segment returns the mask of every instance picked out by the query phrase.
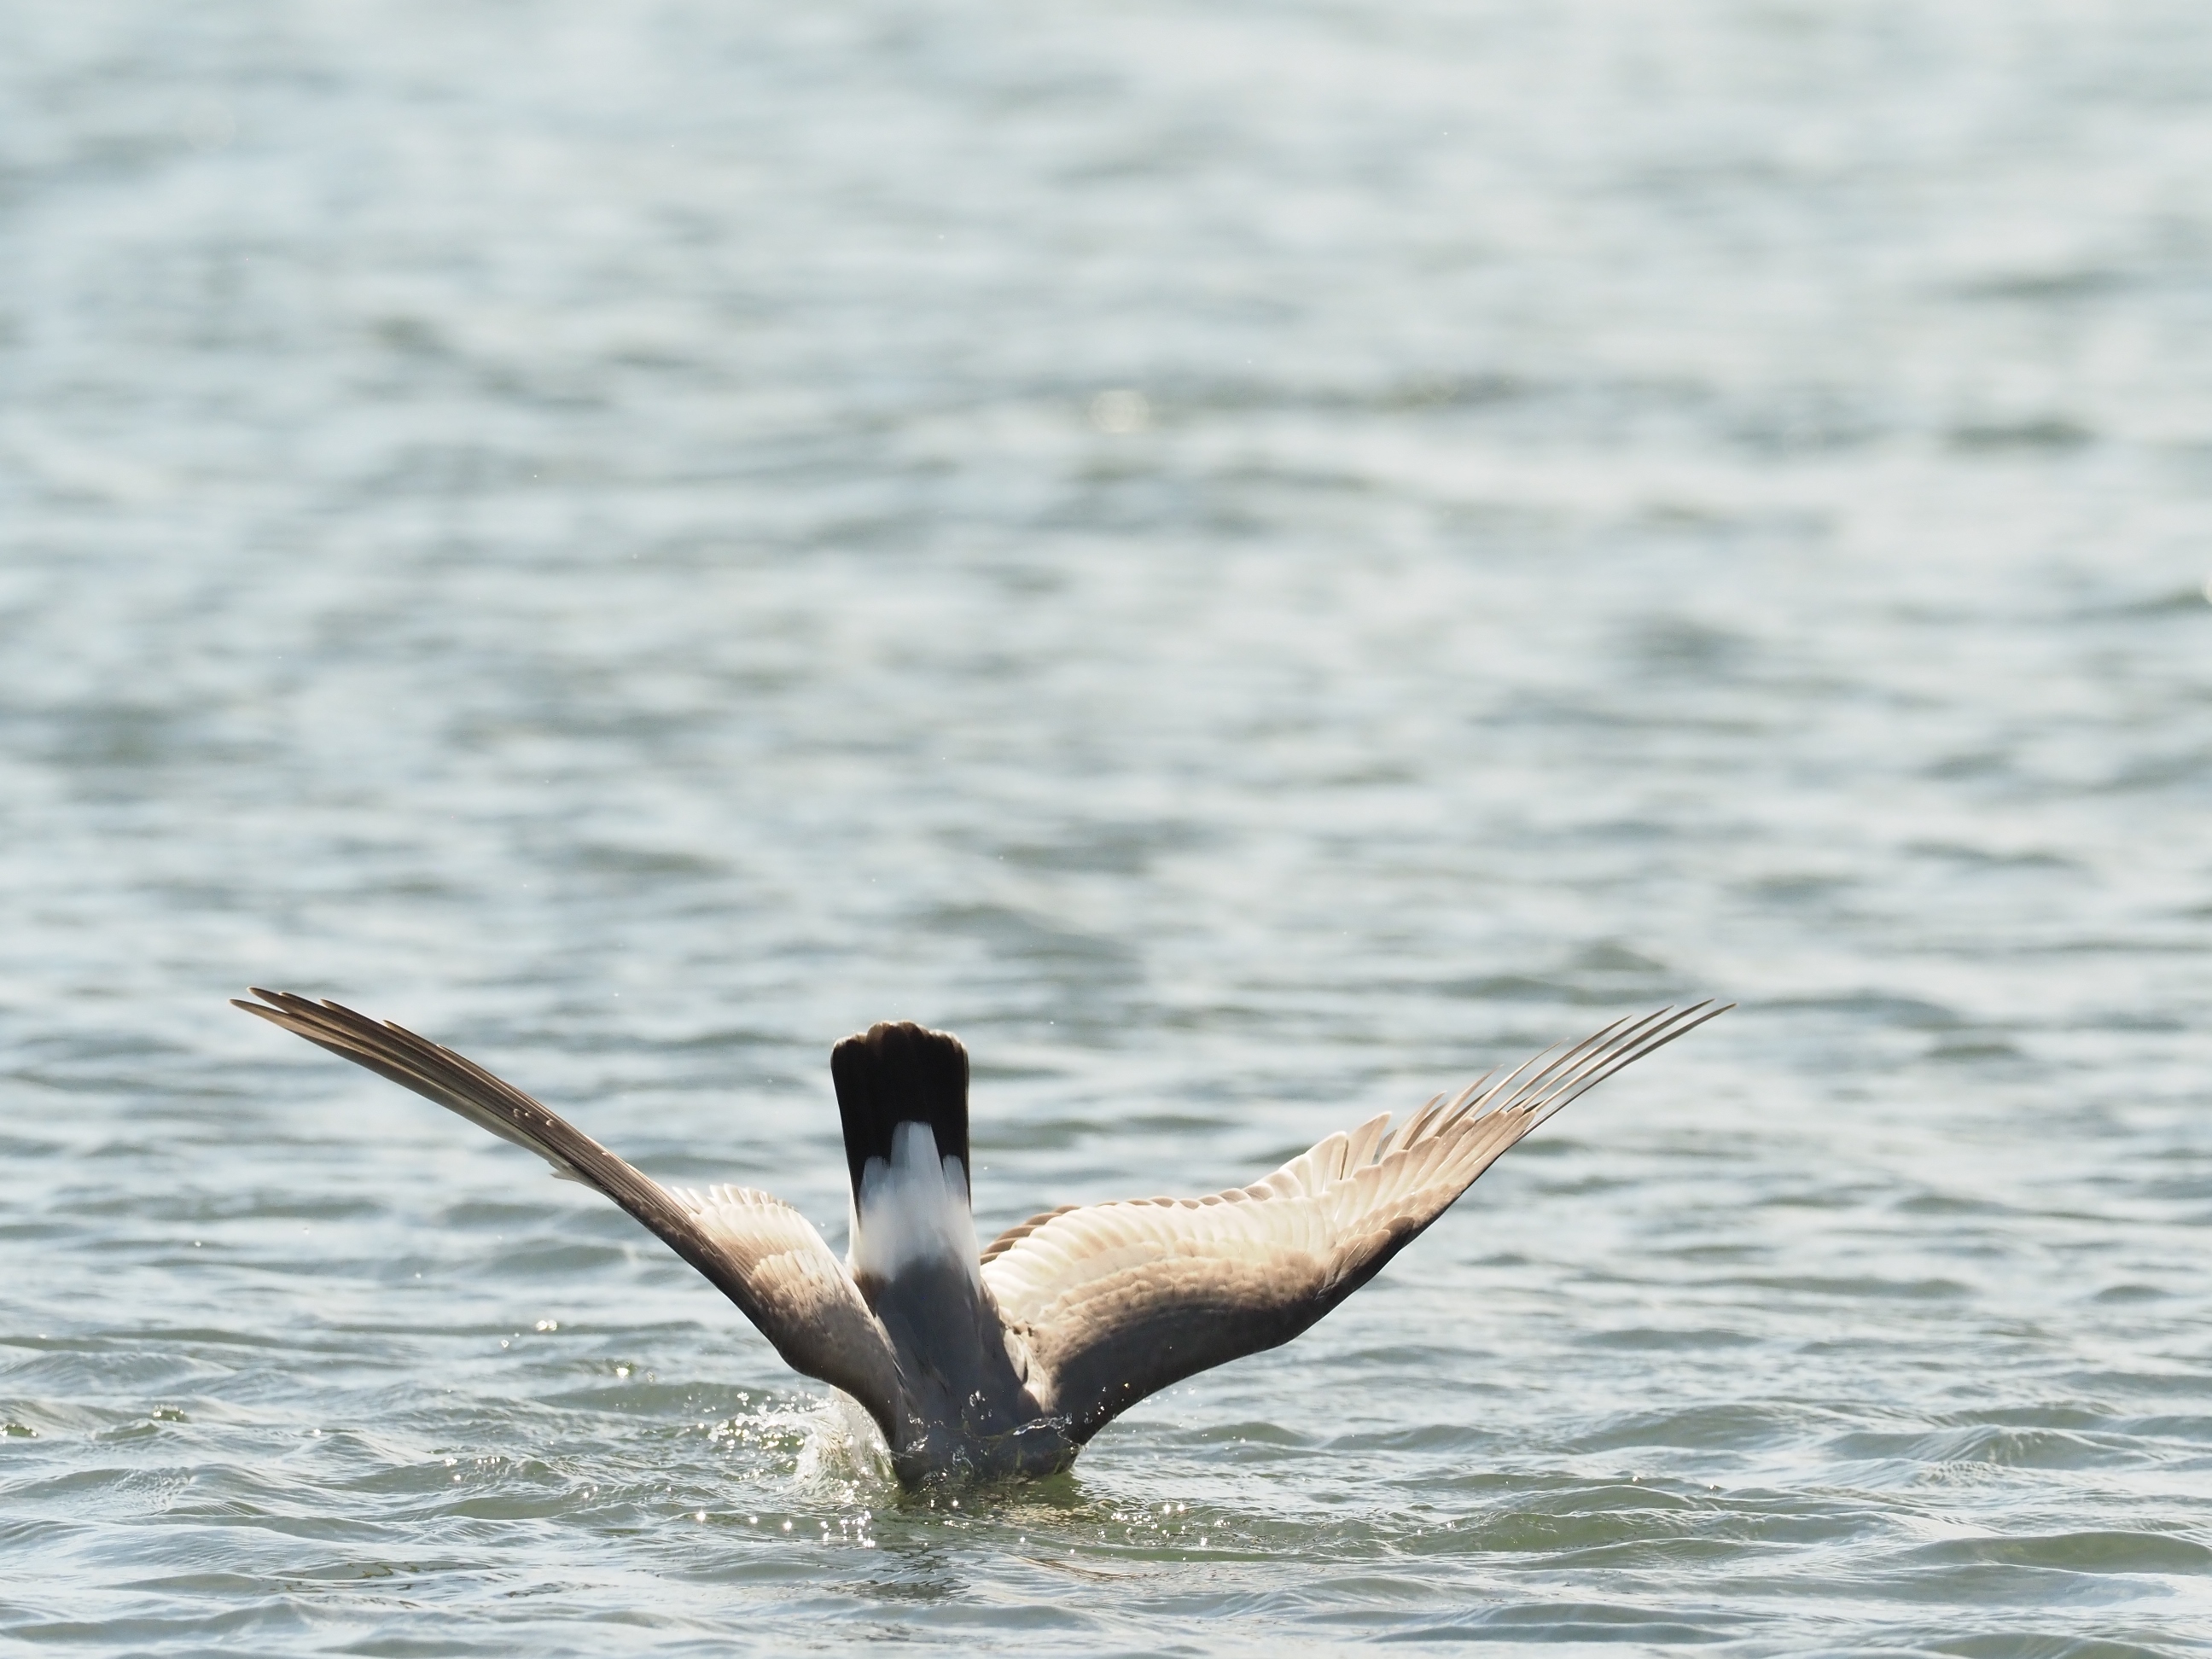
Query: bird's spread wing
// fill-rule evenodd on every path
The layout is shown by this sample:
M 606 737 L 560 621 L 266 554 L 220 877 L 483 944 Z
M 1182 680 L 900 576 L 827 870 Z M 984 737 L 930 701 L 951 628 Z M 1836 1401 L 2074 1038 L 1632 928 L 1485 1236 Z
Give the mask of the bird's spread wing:
M 1387 1115 L 1329 1137 L 1255 1185 L 1194 1199 L 1157 1198 L 1061 1209 L 1012 1228 L 983 1251 L 982 1275 L 1015 1345 L 1026 1345 L 1029 1389 L 1080 1443 L 1135 1401 L 1196 1372 L 1291 1340 L 1358 1288 L 1452 1204 L 1495 1159 L 1560 1107 L 1618 1070 L 1725 1010 L 1705 1004 L 1615 1024 L 1563 1050 L 1540 1055 L 1486 1088 L 1480 1081 L 1454 1098 L 1437 1097 L 1393 1132 Z
M 813 1225 L 788 1205 L 766 1193 L 719 1186 L 702 1193 L 663 1187 L 532 1099 L 460 1055 L 392 1024 L 377 1022 L 339 1005 L 255 988 L 260 1003 L 235 1000 L 240 1007 L 406 1087 L 544 1158 L 558 1174 L 597 1188 L 653 1231 L 734 1302 L 794 1370 L 851 1394 L 866 1407 L 895 1447 L 901 1443 L 905 1397 L 889 1338 Z

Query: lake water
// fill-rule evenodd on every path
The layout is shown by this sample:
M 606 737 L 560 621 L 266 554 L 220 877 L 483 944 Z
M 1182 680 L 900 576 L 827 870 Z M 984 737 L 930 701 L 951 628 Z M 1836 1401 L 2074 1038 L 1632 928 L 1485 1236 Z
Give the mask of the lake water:
M 2212 1650 L 2212 12 L 2187 3 L 1819 5 L 1789 0 L 1126 6 L 79 3 L 0 14 L 0 1639 L 22 1652 L 663 1655 L 854 1650 L 1278 1655 L 1369 1644 L 2059 1657 Z M 730 1305 L 614 1209 L 453 1116 L 224 1007 L 250 981 L 336 997 L 459 1047 L 664 1178 L 767 1185 L 844 1235 L 830 1044 L 875 1018 L 922 1018 L 971 1045 L 984 1232 L 1053 1203 L 1241 1184 L 1324 1133 L 1626 1012 L 1710 994 L 1742 1006 L 1572 1106 L 1358 1297 L 1295 1345 L 1192 1380 L 1127 1414 L 1061 1480 L 951 1508 L 901 1501 L 821 1389 L 790 1376 Z

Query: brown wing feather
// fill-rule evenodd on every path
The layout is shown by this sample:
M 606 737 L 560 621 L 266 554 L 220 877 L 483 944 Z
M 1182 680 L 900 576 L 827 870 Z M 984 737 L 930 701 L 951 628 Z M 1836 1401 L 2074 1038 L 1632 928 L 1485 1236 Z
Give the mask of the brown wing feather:
M 1027 1345 L 1029 1386 L 1081 1443 L 1137 1401 L 1199 1371 L 1291 1340 L 1355 1291 L 1457 1200 L 1495 1159 L 1550 1115 L 1607 1076 L 1725 1010 L 1703 1004 L 1614 1024 L 1564 1050 L 1548 1051 L 1486 1088 L 1480 1082 L 1451 1100 L 1434 1099 L 1391 1133 L 1387 1115 L 1328 1138 L 1258 1183 L 1196 1199 L 1152 1199 L 1076 1207 L 1033 1218 L 1003 1234 L 983 1254 L 983 1276 L 1015 1340 Z
M 447 1107 L 483 1127 L 543 1157 L 561 1174 L 595 1188 L 644 1224 L 731 1298 L 794 1370 L 849 1393 L 868 1409 L 895 1448 L 903 1442 L 903 1391 L 888 1336 L 811 1224 L 787 1204 L 764 1193 L 720 1187 L 703 1194 L 664 1188 L 533 1099 L 455 1053 L 392 1024 L 377 1022 L 339 1005 L 255 988 L 260 1004 L 234 999 L 235 1006 Z

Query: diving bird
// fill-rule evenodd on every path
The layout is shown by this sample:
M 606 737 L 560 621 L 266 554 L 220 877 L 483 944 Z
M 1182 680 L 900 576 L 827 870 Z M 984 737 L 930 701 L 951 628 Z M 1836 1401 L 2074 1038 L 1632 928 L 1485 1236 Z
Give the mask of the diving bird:
M 234 1005 L 413 1091 L 544 1158 L 556 1175 L 594 1188 L 648 1228 L 734 1302 L 793 1369 L 853 1396 L 881 1430 L 901 1485 L 1044 1475 L 1064 1468 L 1104 1425 L 1145 1397 L 1198 1372 L 1290 1341 L 1349 1297 L 1455 1202 L 1493 1161 L 1554 1112 L 1604 1079 L 1723 1011 L 1707 1003 L 1622 1021 L 1423 1106 L 1394 1130 L 1387 1113 L 1326 1139 L 1256 1183 L 1194 1198 L 1154 1198 L 1066 1206 L 1023 1220 L 979 1250 L 971 1212 L 967 1053 L 957 1037 L 909 1024 L 879 1024 L 836 1045 L 830 1059 L 851 1186 L 850 1254 L 841 1264 L 811 1223 L 780 1199 L 745 1187 L 663 1187 L 522 1092 L 448 1048 L 334 1003 L 258 988 Z

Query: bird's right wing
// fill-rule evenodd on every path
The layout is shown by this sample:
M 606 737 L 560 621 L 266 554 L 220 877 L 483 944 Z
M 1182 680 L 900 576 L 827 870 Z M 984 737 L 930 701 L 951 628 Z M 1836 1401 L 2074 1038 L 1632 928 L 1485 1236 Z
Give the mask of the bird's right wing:
M 1387 1115 L 1328 1138 L 1255 1185 L 1194 1199 L 1160 1198 L 1073 1207 L 1040 1216 L 1009 1230 L 983 1252 L 982 1272 L 1035 1398 L 1080 1444 L 1131 1404 L 1186 1376 L 1293 1339 L 1362 1285 L 1452 1204 L 1496 1158 L 1548 1116 L 1591 1086 L 1724 1010 L 1703 1004 L 1612 1024 L 1577 1044 L 1534 1060 L 1486 1089 L 1480 1082 L 1449 1101 L 1438 1096 L 1392 1133 Z
M 870 1412 L 895 1449 L 904 1439 L 905 1395 L 889 1336 L 814 1226 L 789 1205 L 765 1193 L 722 1186 L 700 1193 L 661 1186 L 529 1097 L 455 1053 L 392 1024 L 374 1021 L 340 1005 L 256 988 L 260 1004 L 235 999 L 234 1005 L 406 1087 L 544 1158 L 558 1174 L 594 1188 L 639 1220 L 726 1294 L 797 1371 L 851 1394 Z

